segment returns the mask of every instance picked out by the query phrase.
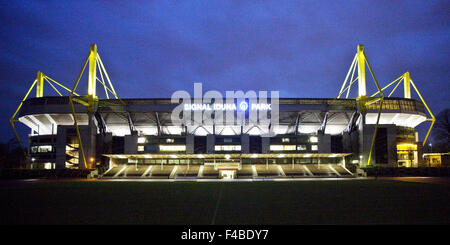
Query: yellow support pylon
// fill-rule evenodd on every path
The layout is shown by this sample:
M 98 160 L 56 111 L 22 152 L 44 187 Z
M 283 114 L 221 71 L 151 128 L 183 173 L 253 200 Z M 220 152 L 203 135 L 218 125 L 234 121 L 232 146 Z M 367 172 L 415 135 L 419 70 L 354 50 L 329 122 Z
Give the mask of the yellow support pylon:
M 74 125 L 76 129 L 77 134 L 77 138 L 79 142 L 80 150 L 83 163 L 86 168 L 90 168 L 93 163 L 87 162 L 78 124 L 74 105 L 74 101 L 83 105 L 87 106 L 89 113 L 94 112 L 95 104 L 98 100 L 96 89 L 97 81 L 104 86 L 106 96 L 109 98 L 108 91 L 112 93 L 115 97 L 115 98 L 124 103 L 117 95 L 102 62 L 102 61 L 97 51 L 97 44 L 91 44 L 89 53 L 83 64 L 82 68 L 77 78 L 69 96 L 69 103 L 71 107 L 72 115 L 74 119 Z M 74 95 L 86 67 L 89 62 L 88 86 L 88 90 L 87 101 L 83 100 L 83 98 L 74 98 L 73 94 Z M 103 73 L 108 81 L 109 87 L 107 85 L 105 81 L 103 81 Z M 97 76 L 97 67 L 101 76 L 101 81 Z
M 36 86 L 36 98 L 44 97 L 43 96 L 44 79 L 44 75 L 39 71 L 38 70 L 36 81 L 37 81 Z
M 68 88 L 52 79 L 43 73 L 39 71 L 38 70 L 36 79 L 33 82 L 29 88 L 27 92 L 9 121 L 11 125 L 15 135 L 24 154 L 26 158 L 28 155 L 22 143 L 18 134 L 14 123 L 19 121 L 16 117 L 21 108 L 23 104 L 26 100 L 34 87 L 36 86 L 36 97 L 38 98 L 43 97 L 44 87 L 44 81 L 47 81 L 56 92 L 61 96 L 63 95 L 56 89 L 56 88 L 53 84 L 53 83 L 63 88 L 68 91 L 70 91 Z
M 357 46 L 358 74 L 358 97 L 366 96 L 366 85 L 365 66 L 365 60 L 366 60 L 364 52 L 364 46 L 360 44 Z
M 336 99 L 339 99 L 342 94 L 347 91 L 346 99 L 348 97 L 352 84 L 358 80 L 358 96 L 356 100 L 359 106 L 359 108 L 363 113 L 365 111 L 367 106 L 374 103 L 379 103 L 377 119 L 373 136 L 368 160 L 366 165 L 370 165 L 371 161 L 371 158 L 378 128 L 380 116 L 381 116 L 382 106 L 384 100 L 384 96 L 377 80 L 364 51 L 364 46 L 360 44 L 357 47 L 357 51 L 355 55 L 351 65 L 348 71 L 340 91 Z M 366 63 L 378 90 L 376 94 L 380 93 L 380 96 L 374 99 L 367 97 L 365 67 Z M 358 70 L 358 76 L 353 81 L 353 77 L 356 67 Z M 349 77 L 350 73 L 353 76 Z
M 410 99 L 411 99 L 411 91 L 410 86 L 411 88 L 410 83 L 411 83 L 410 74 L 411 73 L 407 72 L 405 73 L 404 74 L 404 83 L 403 81 L 404 87 L 404 97 Z
M 386 89 L 392 85 L 397 82 L 396 86 L 392 89 L 391 93 L 387 96 L 389 97 L 394 93 L 399 85 L 403 82 L 404 86 L 404 98 L 412 99 L 411 98 L 411 89 L 410 85 L 413 85 L 413 87 L 420 99 L 424 105 L 430 116 L 430 118 L 426 118 L 426 121 L 431 121 L 431 125 L 430 126 L 423 142 L 423 145 L 425 145 L 427 140 L 435 121 L 435 118 L 433 114 L 426 103 L 410 76 L 410 72 L 405 72 L 405 73 L 381 89 L 381 91 L 385 90 Z M 378 94 L 380 92 L 378 91 L 372 95 L 370 96 L 372 97 Z

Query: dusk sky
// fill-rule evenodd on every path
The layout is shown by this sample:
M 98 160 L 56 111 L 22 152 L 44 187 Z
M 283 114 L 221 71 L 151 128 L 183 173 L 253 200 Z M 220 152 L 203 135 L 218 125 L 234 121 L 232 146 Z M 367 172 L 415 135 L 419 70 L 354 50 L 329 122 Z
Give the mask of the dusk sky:
M 14 136 L 8 121 L 39 71 L 71 88 L 89 51 L 89 44 L 96 43 L 101 57 L 119 96 L 125 98 L 169 97 L 177 90 L 193 91 L 193 82 L 202 82 L 205 90 L 269 90 L 280 90 L 280 97 L 333 98 L 337 95 L 356 51 L 357 44 L 364 44 L 365 52 L 382 87 L 408 71 L 435 115 L 449 106 L 450 1 L 310 1 L 71 1 L 0 1 L 0 95 L 2 99 L 0 129 L 1 141 L 5 142 Z M 83 76 L 82 84 L 77 91 L 86 94 L 87 76 Z M 368 78 L 368 95 L 376 91 L 372 80 Z M 51 87 L 46 86 L 43 95 L 57 95 L 50 92 Z M 419 128 L 421 134 L 428 124 L 424 123 Z M 396 96 L 404 95 L 401 86 Z

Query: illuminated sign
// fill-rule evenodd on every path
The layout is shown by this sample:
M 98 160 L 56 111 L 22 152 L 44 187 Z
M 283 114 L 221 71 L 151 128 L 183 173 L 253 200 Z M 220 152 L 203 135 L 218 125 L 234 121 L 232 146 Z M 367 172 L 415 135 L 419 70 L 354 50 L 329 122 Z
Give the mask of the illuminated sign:
M 198 103 L 190 104 L 186 103 L 185 105 L 184 103 L 184 110 L 189 111 L 212 111 L 210 110 L 218 111 L 222 110 L 223 111 L 236 111 L 238 107 L 234 103 L 216 104 L 202 104 Z M 239 105 L 239 109 L 243 111 L 247 111 L 248 109 L 258 111 L 271 110 L 271 104 L 265 103 L 253 103 L 249 105 L 246 101 L 242 101 Z

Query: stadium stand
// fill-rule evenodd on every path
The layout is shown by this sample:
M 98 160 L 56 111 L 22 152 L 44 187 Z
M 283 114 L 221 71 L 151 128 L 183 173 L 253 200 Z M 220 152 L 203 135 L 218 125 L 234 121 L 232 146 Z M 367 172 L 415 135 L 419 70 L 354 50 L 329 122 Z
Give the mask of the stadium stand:
M 196 165 L 180 165 L 177 170 L 176 178 L 196 178 L 198 175 L 198 171 L 199 173 L 200 166 Z
M 307 167 L 314 175 L 315 176 L 337 176 L 335 172 L 330 169 L 328 164 L 308 164 Z
M 267 164 L 269 165 L 263 164 L 255 164 L 255 166 L 257 173 L 258 177 L 276 177 L 281 176 L 280 171 L 279 173 L 278 165 L 274 164 Z
M 219 171 L 216 169 L 214 169 L 214 166 L 204 166 L 203 169 L 202 176 L 199 177 L 202 178 L 219 178 Z
M 169 165 L 153 165 L 153 166 L 149 175 L 150 178 L 169 178 L 171 174 L 174 167 L 175 166 Z
M 119 170 L 120 172 L 122 168 L 123 170 L 124 165 L 116 165 L 118 166 L 114 166 L 108 170 L 103 174 L 103 177 L 118 177 L 115 175 L 119 174 Z
M 133 178 L 141 177 L 146 169 L 148 168 L 148 165 L 128 165 L 123 174 L 123 177 L 128 177 Z
M 304 169 L 302 165 L 296 164 L 280 164 L 280 165 L 284 172 L 287 177 L 304 177 L 308 176 L 308 174 L 306 170 Z
M 237 170 L 237 178 L 252 178 L 253 176 L 253 174 L 252 165 L 242 165 L 240 169 Z

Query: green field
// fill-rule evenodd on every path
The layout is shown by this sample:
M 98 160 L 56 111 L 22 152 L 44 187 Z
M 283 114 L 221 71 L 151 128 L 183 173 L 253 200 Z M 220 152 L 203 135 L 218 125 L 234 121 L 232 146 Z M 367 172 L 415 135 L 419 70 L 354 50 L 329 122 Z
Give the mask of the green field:
M 391 224 L 448 224 L 450 219 L 450 207 L 449 203 L 450 189 L 448 185 L 431 184 L 381 180 L 358 180 L 344 180 L 277 182 L 272 181 L 256 182 L 148 182 L 128 181 L 124 182 L 100 181 L 68 181 L 58 182 L 39 181 L 35 182 L 13 181 L 0 181 L 1 209 L 1 224 L 180 224 L 184 225 L 207 224 Z

